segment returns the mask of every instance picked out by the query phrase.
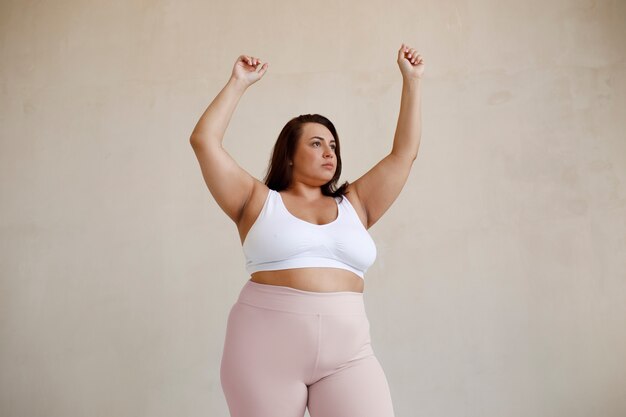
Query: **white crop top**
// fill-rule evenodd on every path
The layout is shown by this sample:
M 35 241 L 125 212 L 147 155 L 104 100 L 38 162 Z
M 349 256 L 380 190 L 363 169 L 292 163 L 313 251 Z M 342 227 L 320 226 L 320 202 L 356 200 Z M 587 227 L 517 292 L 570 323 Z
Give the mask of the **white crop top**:
M 279 192 L 270 189 L 263 208 L 247 234 L 242 247 L 246 260 L 246 269 L 249 274 L 259 271 L 309 267 L 330 267 L 346 269 L 363 278 L 366 270 L 374 263 L 377 253 L 375 243 L 345 195 L 342 202 L 338 204 L 338 216 L 333 222 L 320 225 L 303 220 L 291 214 L 286 207 Z

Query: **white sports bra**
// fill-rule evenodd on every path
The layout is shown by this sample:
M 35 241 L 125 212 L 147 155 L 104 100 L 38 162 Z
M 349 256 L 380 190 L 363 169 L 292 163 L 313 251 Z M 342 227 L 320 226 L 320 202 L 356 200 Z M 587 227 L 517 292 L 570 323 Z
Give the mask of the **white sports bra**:
M 303 220 L 291 214 L 286 207 L 279 192 L 269 189 L 268 195 L 260 213 L 247 234 L 242 247 L 246 260 L 246 271 L 251 274 L 256 271 L 277 270 L 308 267 L 331 267 L 349 270 L 364 278 L 365 271 L 374 263 L 377 253 L 375 243 L 345 195 L 342 202 L 338 204 L 338 216 L 334 221 L 320 225 Z

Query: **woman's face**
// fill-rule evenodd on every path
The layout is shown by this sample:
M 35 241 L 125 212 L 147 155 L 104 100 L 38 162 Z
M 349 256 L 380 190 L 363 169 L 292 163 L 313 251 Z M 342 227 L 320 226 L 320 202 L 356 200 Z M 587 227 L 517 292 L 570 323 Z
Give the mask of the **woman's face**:
M 330 130 L 323 125 L 318 123 L 305 123 L 294 154 L 292 170 L 293 174 L 293 180 L 303 182 L 316 186 L 322 186 L 331 180 L 335 174 L 337 162 L 335 151 L 336 142 Z M 329 163 L 332 166 L 324 166 Z

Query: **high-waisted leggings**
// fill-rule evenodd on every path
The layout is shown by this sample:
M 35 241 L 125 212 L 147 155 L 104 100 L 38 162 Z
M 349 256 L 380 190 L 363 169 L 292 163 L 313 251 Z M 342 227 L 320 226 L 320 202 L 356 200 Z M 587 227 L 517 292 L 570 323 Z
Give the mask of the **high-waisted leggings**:
M 363 293 L 347 291 L 337 292 L 310 292 L 289 287 L 257 283 L 248 279 L 231 309 L 228 318 L 220 372 L 220 380 L 231 417 L 303 417 L 307 406 L 310 417 L 393 417 L 394 413 L 388 382 L 381 366 L 372 349 L 370 335 L 370 325 L 365 311 Z

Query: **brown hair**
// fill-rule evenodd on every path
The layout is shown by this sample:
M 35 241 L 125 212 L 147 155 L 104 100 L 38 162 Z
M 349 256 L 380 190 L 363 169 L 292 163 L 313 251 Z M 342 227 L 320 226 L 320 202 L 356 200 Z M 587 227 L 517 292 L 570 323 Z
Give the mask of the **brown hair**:
M 338 197 L 342 200 L 349 182 L 345 181 L 338 189 L 335 188 L 341 174 L 342 166 L 340 151 L 340 143 L 337 132 L 332 122 L 324 116 L 317 114 L 306 114 L 293 118 L 285 125 L 280 133 L 274 146 L 270 161 L 264 181 L 268 188 L 278 191 L 285 189 L 291 184 L 292 178 L 292 168 L 289 164 L 289 160 L 293 159 L 298 141 L 302 134 L 302 127 L 304 123 L 318 123 L 323 125 L 329 129 L 336 141 L 335 145 L 336 167 L 335 173 L 332 179 L 321 187 L 322 194 L 327 196 Z

